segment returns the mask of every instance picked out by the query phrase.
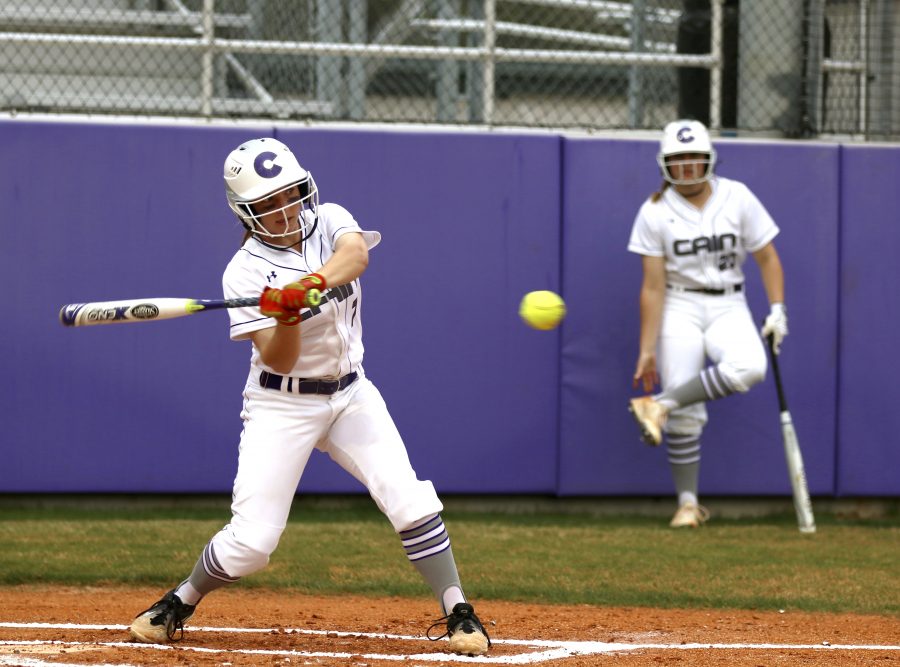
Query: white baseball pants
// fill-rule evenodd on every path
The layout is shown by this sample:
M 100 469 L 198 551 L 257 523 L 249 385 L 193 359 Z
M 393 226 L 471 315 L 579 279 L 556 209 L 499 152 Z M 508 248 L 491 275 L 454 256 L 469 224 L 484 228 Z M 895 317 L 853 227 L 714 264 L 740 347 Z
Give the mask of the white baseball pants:
M 252 376 L 245 387 L 243 412 L 244 428 L 241 438 L 238 470 L 233 487 L 232 520 L 211 541 L 218 568 L 231 577 L 242 577 L 264 567 L 277 546 L 303 471 L 314 448 L 323 451 L 364 485 L 381 511 L 385 513 L 396 531 L 408 529 L 422 519 L 439 513 L 443 508 L 431 482 L 418 480 L 400 435 L 377 388 L 362 375 L 346 389 L 331 395 L 301 395 L 261 388 Z
M 670 291 L 666 293 L 658 350 L 659 368 L 663 390 L 676 387 L 696 378 L 710 360 L 733 391 L 745 392 L 764 379 L 767 368 L 766 354 L 743 293 L 727 295 L 714 295 Z M 666 432 L 699 437 L 707 420 L 706 404 L 701 402 L 673 410 L 669 415 L 665 428 Z

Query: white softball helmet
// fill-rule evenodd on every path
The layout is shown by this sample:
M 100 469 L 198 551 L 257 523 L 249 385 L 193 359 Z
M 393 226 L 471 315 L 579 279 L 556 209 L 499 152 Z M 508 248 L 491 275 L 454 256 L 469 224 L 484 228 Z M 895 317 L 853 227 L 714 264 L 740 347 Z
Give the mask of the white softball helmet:
M 227 200 L 230 207 L 249 231 L 260 236 L 275 238 L 287 236 L 297 231 L 288 229 L 290 222 L 287 209 L 300 203 L 299 222 L 302 239 L 307 239 L 317 224 L 318 190 L 312 175 L 301 166 L 291 150 L 284 143 L 272 138 L 259 138 L 243 143 L 228 155 L 224 164 L 224 177 Z M 296 186 L 299 188 L 299 195 L 280 208 L 265 211 L 266 216 L 279 213 L 283 216 L 285 228 L 284 233 L 273 233 L 263 226 L 254 206 L 267 198 Z
M 708 180 L 714 171 L 717 155 L 712 145 L 708 131 L 702 122 L 692 120 L 678 120 L 668 124 L 664 129 L 659 152 L 657 156 L 657 162 L 665 180 L 672 184 L 683 185 L 695 184 Z M 673 164 L 682 164 L 689 163 L 705 165 L 702 175 L 689 179 L 675 179 L 668 168 Z M 689 160 L 673 161 L 671 157 L 686 153 L 697 154 L 707 154 L 707 158 L 699 160 L 693 158 Z

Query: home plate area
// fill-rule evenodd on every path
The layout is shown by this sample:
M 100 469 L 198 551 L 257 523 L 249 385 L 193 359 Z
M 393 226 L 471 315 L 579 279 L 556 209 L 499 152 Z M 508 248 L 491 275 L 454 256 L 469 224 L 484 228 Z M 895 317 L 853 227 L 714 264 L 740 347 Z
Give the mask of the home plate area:
M 895 618 L 777 611 L 672 610 L 475 601 L 477 612 L 491 635 L 493 646 L 486 656 L 462 656 L 449 653 L 446 639 L 430 642 L 423 633 L 435 619 L 435 603 L 426 599 L 324 597 L 260 590 L 228 591 L 204 601 L 179 642 L 163 645 L 147 645 L 130 641 L 126 622 L 160 591 L 59 589 L 46 590 L 17 588 L 0 590 L 0 666 L 48 667 L 54 665 L 341 665 L 372 666 L 396 664 L 432 666 L 468 664 L 529 665 L 580 667 L 590 665 L 708 665 L 750 666 L 782 664 L 849 665 L 900 665 L 900 625 Z

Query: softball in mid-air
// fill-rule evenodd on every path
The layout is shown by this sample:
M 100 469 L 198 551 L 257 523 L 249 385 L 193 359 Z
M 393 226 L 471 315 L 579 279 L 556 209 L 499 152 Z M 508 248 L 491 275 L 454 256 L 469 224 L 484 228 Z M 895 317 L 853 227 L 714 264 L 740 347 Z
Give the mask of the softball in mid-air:
M 551 330 L 557 327 L 566 313 L 566 306 L 562 298 L 557 294 L 551 291 L 542 290 L 526 293 L 520 304 L 519 313 L 524 322 L 532 328 L 540 330 Z

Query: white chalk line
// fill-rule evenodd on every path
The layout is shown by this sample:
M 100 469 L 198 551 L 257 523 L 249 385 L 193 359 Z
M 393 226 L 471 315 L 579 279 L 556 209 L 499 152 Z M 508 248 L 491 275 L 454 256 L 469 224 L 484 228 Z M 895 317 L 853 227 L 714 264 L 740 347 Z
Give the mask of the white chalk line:
M 494 639 L 493 644 L 519 645 L 542 650 L 515 655 L 490 656 L 463 656 L 449 653 L 395 654 L 257 649 L 222 649 L 169 644 L 161 645 L 130 642 L 83 642 L 52 640 L 0 640 L 0 647 L 58 646 L 62 648 L 85 647 L 184 651 L 207 654 L 250 655 L 309 658 L 356 659 L 391 661 L 454 662 L 523 665 L 533 664 L 577 656 L 621 653 L 649 650 L 755 650 L 900 651 L 900 645 L 832 644 L 826 642 L 815 644 L 681 643 L 675 644 L 540 640 Z M 256 628 L 190 627 L 191 632 L 279 634 L 295 634 L 374 639 L 390 639 L 421 642 L 423 637 L 417 636 L 295 628 Z M 0 622 L 0 628 L 19 629 L 63 629 L 125 631 L 128 626 L 60 623 L 28 623 Z M 11 663 L 0 653 L 0 665 L 21 664 L 31 667 L 54 667 L 55 663 L 39 661 Z M 17 661 L 22 661 L 23 656 L 15 656 Z M 126 664 L 108 667 L 127 667 Z M 75 667 L 69 662 L 65 667 Z
M 31 658 L 26 658 L 19 655 L 0 655 L 0 665 L 7 665 L 13 667 L 137 667 L 133 665 L 122 663 L 110 664 L 112 663 L 104 663 L 100 664 L 96 663 L 88 664 L 84 665 L 70 662 L 64 663 L 52 662 Z

